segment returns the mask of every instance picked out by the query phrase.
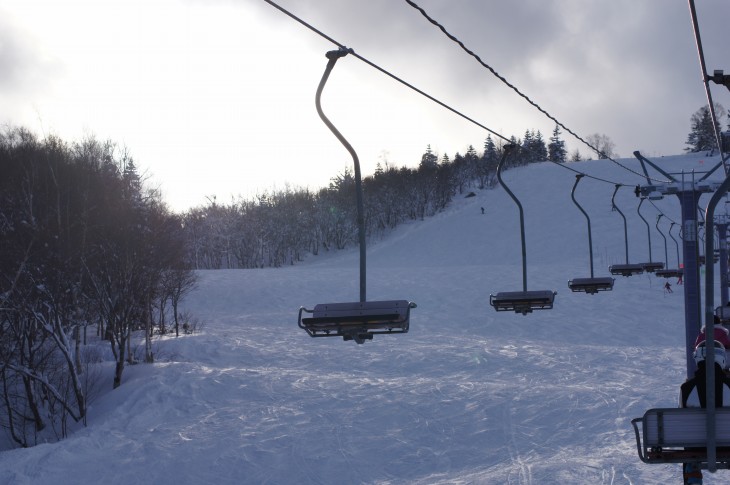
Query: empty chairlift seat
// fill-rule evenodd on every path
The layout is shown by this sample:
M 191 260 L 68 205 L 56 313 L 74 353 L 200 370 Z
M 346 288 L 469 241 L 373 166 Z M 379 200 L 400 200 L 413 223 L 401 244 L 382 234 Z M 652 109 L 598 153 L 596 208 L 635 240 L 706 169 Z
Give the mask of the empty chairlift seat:
M 556 292 L 547 290 L 541 291 L 526 291 L 500 292 L 495 295 L 490 295 L 490 305 L 494 307 L 496 311 L 513 311 L 525 315 L 532 312 L 533 310 L 552 309 Z
M 641 265 L 644 270 L 645 271 L 649 273 L 655 273 L 655 272 L 663 269 L 664 267 L 664 263 L 660 262 L 645 262 L 647 263 L 642 263 Z
M 683 269 L 661 269 L 656 271 L 655 274 L 657 277 L 670 278 L 678 278 L 683 276 Z
M 657 408 L 648 410 L 643 417 L 632 420 L 636 438 L 639 457 L 643 462 L 651 464 L 697 462 L 706 468 L 707 460 L 707 419 L 706 410 L 701 408 Z M 716 408 L 716 456 L 717 468 L 730 468 L 730 412 L 730 408 Z
M 639 264 L 632 264 L 629 263 L 625 264 L 614 264 L 609 267 L 609 272 L 613 275 L 618 275 L 627 277 L 644 273 L 644 269 L 643 265 Z
M 362 343 L 366 340 L 371 340 L 375 334 L 382 334 L 405 333 L 409 331 L 410 309 L 417 307 L 415 303 L 405 300 L 390 300 L 386 301 L 355 302 L 318 304 L 311 310 L 300 307 L 298 326 L 303 329 L 312 337 L 336 337 L 341 336 L 345 340 L 354 340 L 358 343 Z M 310 313 L 312 317 L 303 317 L 303 313 Z
M 588 294 L 595 294 L 600 291 L 609 291 L 613 289 L 615 279 L 609 277 L 597 277 L 593 278 L 574 278 L 567 283 L 572 292 L 584 292 Z

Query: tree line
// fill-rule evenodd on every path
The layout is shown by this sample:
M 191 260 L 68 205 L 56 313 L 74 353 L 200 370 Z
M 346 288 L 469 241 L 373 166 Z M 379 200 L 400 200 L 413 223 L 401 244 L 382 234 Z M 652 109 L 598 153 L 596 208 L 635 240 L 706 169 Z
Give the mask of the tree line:
M 252 200 L 239 199 L 224 205 L 212 198 L 206 206 L 192 209 L 183 214 L 183 230 L 190 253 L 189 264 L 197 269 L 246 268 L 277 267 L 294 264 L 308 254 L 317 255 L 322 251 L 340 250 L 357 243 L 355 180 L 351 169 L 346 170 L 332 178 L 328 186 L 316 191 L 289 188 L 259 195 Z M 366 237 L 377 239 L 404 222 L 425 219 L 444 209 L 455 197 L 476 189 L 492 188 L 496 182 L 496 169 L 502 153 L 502 145 L 494 142 L 490 135 L 486 138 L 482 154 L 471 145 L 464 154 L 457 153 L 452 159 L 446 154 L 440 157 L 427 147 L 416 168 L 397 167 L 388 163 L 378 164 L 374 174 L 363 178 Z M 567 153 L 557 126 L 547 144 L 540 131 L 528 130 L 522 139 L 512 138 L 511 142 L 521 148 L 506 161 L 505 167 L 509 168 L 547 159 L 562 163 L 567 161 Z
M 152 337 L 195 325 L 177 310 L 182 297 L 195 286 L 195 269 L 279 267 L 296 263 L 309 254 L 340 250 L 357 243 L 355 180 L 350 168 L 332 178 L 328 186 L 317 190 L 289 188 L 222 204 L 212 197 L 207 205 L 174 215 L 156 192 L 145 189 L 130 154 L 112 142 L 90 138 L 70 144 L 53 135 L 41 139 L 26 129 L 7 127 L 0 132 L 0 348 L 0 426 L 19 447 L 65 436 L 69 420 L 84 421 L 94 380 L 91 371 L 97 361 L 86 338 L 106 342 L 114 359 L 113 388 L 120 386 L 125 365 L 139 358 L 132 347 L 133 331 L 145 338 L 141 359 L 153 362 Z M 502 143 L 487 136 L 480 154 L 472 145 L 463 153 L 437 155 L 428 146 L 415 168 L 380 163 L 373 174 L 363 179 L 366 233 L 369 238 L 379 238 L 403 223 L 430 217 L 446 208 L 453 199 L 496 186 L 496 168 L 504 152 Z M 511 143 L 520 147 L 505 162 L 506 169 L 546 160 L 562 163 L 584 159 L 577 150 L 569 156 L 557 125 L 547 141 L 539 131 L 526 130 L 522 138 L 511 137 Z M 717 148 L 707 112 L 700 109 L 691 119 L 692 127 L 687 142 L 689 152 Z M 617 157 L 613 143 L 606 135 L 594 134 L 586 138 L 602 158 Z
M 0 426 L 18 446 L 24 447 L 65 436 L 69 420 L 84 421 L 93 380 L 88 368 L 95 358 L 86 345 L 89 338 L 107 340 L 115 361 L 112 386 L 119 387 L 125 364 L 134 360 L 131 344 L 132 331 L 141 330 L 145 336 L 144 360 L 151 362 L 154 358 L 150 341 L 153 333 L 179 329 L 178 302 L 194 283 L 194 274 L 187 264 L 187 251 L 180 217 L 170 212 L 157 194 L 144 190 L 132 158 L 112 142 L 101 142 L 92 138 L 71 145 L 52 135 L 41 140 L 23 128 L 7 128 L 0 133 L 0 347 Z

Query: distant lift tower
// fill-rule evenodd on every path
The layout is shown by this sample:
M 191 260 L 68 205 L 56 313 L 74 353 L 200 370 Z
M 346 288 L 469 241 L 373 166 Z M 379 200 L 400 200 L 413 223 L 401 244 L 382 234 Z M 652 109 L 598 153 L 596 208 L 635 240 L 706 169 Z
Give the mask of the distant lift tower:
M 683 250 L 684 272 L 683 280 L 685 305 L 685 326 L 687 378 L 692 378 L 696 369 L 696 364 L 693 357 L 694 343 L 702 325 L 702 317 L 703 313 L 701 305 L 699 261 L 698 217 L 699 200 L 702 194 L 714 193 L 720 186 L 721 182 L 711 182 L 706 179 L 722 165 L 722 161 L 706 173 L 693 172 L 680 174 L 679 179 L 665 172 L 636 151 L 634 155 L 641 163 L 647 178 L 647 185 L 639 186 L 639 195 L 654 200 L 659 199 L 666 195 L 677 195 L 681 204 L 683 236 Z M 645 165 L 651 166 L 669 180 L 667 183 L 652 184 Z M 708 264 L 712 264 L 712 260 L 708 259 Z

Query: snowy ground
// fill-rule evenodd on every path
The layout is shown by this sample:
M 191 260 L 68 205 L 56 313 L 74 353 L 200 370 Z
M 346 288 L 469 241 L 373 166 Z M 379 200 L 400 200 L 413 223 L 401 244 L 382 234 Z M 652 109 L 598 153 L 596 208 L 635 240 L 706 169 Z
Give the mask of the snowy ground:
M 297 266 L 278 269 L 201 272 L 200 285 L 184 304 L 206 324 L 200 334 L 157 341 L 158 364 L 127 367 L 122 387 L 111 392 L 110 364 L 102 364 L 104 390 L 90 406 L 89 425 L 62 442 L 0 453 L 0 483 L 13 485 L 106 483 L 325 484 L 648 484 L 681 482 L 679 466 L 645 466 L 638 459 L 630 420 L 652 407 L 674 406 L 684 374 L 684 313 L 681 287 L 667 295 L 656 276 L 617 277 L 614 291 L 590 295 L 569 292 L 568 279 L 589 276 L 586 222 L 569 197 L 575 174 L 549 163 L 508 171 L 504 178 L 523 203 L 527 224 L 528 290 L 558 290 L 554 309 L 526 315 L 496 312 L 489 306 L 489 293 L 522 289 L 517 207 L 502 189 L 478 192 L 431 219 L 403 226 L 368 249 L 368 299 L 407 299 L 416 302 L 409 334 L 376 337 L 362 346 L 334 338 L 312 339 L 296 326 L 297 308 L 321 303 L 358 300 L 357 250 L 315 257 Z M 575 194 L 592 218 L 596 276 L 608 276 L 608 264 L 625 263 L 623 221 L 610 207 L 614 185 L 584 178 Z M 571 164 L 572 168 L 630 186 L 621 189 L 615 202 L 629 219 L 630 262 L 648 262 L 646 227 L 635 212 L 638 202 L 631 188 L 642 179 L 605 160 Z M 657 159 L 666 171 L 706 170 L 718 160 L 696 156 Z M 658 209 L 645 202 L 641 212 L 652 225 L 653 260 L 664 260 L 664 242 L 654 228 Z M 679 203 L 675 198 L 654 202 L 668 217 L 679 223 Z M 720 471 L 704 483 L 720 483 L 730 479 L 730 472 Z M 676 267 L 676 248 L 669 238 L 669 266 Z M 639 164 L 625 160 L 635 171 Z

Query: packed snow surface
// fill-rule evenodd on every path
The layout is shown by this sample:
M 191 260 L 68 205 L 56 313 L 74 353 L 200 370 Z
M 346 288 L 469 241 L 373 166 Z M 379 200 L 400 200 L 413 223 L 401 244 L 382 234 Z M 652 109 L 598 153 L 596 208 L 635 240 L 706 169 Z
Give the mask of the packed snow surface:
M 205 324 L 198 334 L 156 340 L 156 363 L 128 366 L 120 388 L 112 391 L 111 362 L 98 364 L 101 388 L 90 405 L 87 427 L 77 426 L 65 441 L 0 452 L 0 483 L 14 485 L 185 483 L 238 484 L 641 484 L 680 483 L 679 465 L 645 465 L 639 461 L 630 421 L 650 408 L 676 406 L 679 385 L 685 379 L 683 290 L 672 278 L 673 294 L 663 291 L 664 280 L 648 274 L 616 279 L 614 291 L 590 295 L 569 291 L 568 280 L 590 276 L 587 222 L 570 197 L 576 173 L 555 164 L 543 163 L 506 171 L 503 178 L 523 204 L 526 224 L 528 290 L 556 290 L 555 308 L 524 315 L 495 311 L 489 304 L 490 293 L 523 290 L 518 208 L 503 189 L 476 190 L 476 197 L 459 197 L 447 210 L 430 219 L 405 224 L 368 247 L 367 288 L 369 300 L 407 299 L 415 302 L 409 334 L 379 335 L 362 346 L 336 338 L 311 338 L 296 325 L 299 306 L 358 300 L 358 249 L 314 256 L 294 266 L 276 269 L 201 271 L 198 287 L 183 304 Z M 625 184 L 616 195 L 616 204 L 628 219 L 630 263 L 650 261 L 647 228 L 638 215 L 633 186 L 647 181 L 611 162 L 604 160 L 568 164 L 568 168 L 606 180 L 583 178 L 575 195 L 592 219 L 595 276 L 609 276 L 608 265 L 626 262 L 623 222 L 611 203 L 615 182 Z M 643 203 L 641 213 L 651 224 L 652 261 L 665 261 L 664 241 L 655 227 L 657 217 L 666 236 L 671 222 L 681 222 L 678 197 Z M 691 181 L 716 164 L 719 158 L 696 154 L 655 159 L 662 169 Z M 677 268 L 676 245 L 667 237 L 669 267 Z M 727 471 L 705 476 L 707 484 L 730 479 Z M 641 174 L 637 160 L 620 160 L 627 167 Z

